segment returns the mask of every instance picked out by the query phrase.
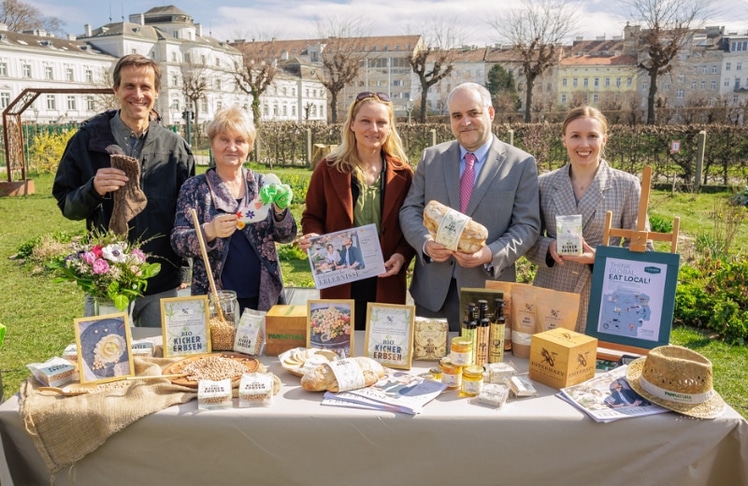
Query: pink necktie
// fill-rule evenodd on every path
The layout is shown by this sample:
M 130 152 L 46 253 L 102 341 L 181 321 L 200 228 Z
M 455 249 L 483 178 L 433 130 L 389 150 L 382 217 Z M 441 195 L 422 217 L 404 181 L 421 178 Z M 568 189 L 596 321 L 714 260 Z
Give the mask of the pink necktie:
M 465 213 L 468 207 L 474 184 L 474 165 L 477 159 L 473 153 L 467 153 L 465 156 L 465 169 L 460 180 L 460 212 Z

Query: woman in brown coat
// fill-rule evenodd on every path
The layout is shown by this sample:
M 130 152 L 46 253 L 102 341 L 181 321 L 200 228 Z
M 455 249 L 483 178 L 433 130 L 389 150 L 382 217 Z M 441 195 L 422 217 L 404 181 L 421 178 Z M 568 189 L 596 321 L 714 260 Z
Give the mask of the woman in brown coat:
M 379 276 L 320 290 L 322 299 L 355 299 L 355 329 L 365 329 L 367 302 L 404 304 L 406 299 L 406 271 L 414 253 L 402 234 L 399 222 L 399 211 L 411 185 L 412 173 L 394 124 L 394 109 L 389 97 L 383 93 L 361 92 L 349 108 L 347 118 L 343 126 L 342 142 L 338 149 L 318 163 L 312 176 L 306 198 L 306 206 L 301 219 L 303 235 L 299 242 L 301 248 L 308 251 L 311 246 L 310 238 L 372 223 L 377 226 L 386 272 Z

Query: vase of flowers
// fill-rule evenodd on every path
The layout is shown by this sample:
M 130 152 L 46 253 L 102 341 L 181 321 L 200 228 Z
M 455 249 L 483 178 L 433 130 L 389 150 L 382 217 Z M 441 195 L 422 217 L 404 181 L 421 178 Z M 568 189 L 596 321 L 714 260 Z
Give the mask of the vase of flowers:
M 71 253 L 54 264 L 56 272 L 55 282 L 73 281 L 96 301 L 99 307 L 110 301 L 117 311 L 124 311 L 132 300 L 142 295 L 147 286 L 147 280 L 160 272 L 161 263 L 148 263 L 146 254 L 140 249 L 141 243 L 130 242 L 111 232 L 91 232 L 78 241 L 71 242 Z M 96 314 L 108 313 L 101 310 Z

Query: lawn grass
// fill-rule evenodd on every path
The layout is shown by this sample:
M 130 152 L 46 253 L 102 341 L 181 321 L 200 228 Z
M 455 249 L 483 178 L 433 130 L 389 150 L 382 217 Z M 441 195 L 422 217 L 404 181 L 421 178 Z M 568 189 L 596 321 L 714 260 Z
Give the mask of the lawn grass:
M 0 280 L 0 322 L 8 327 L 5 344 L 0 351 L 0 368 L 6 397 L 18 391 L 20 385 L 29 375 L 26 365 L 33 362 L 40 362 L 60 354 L 66 345 L 74 341 L 72 319 L 82 316 L 82 292 L 72 283 L 54 284 L 49 274 L 39 273 L 11 258 L 17 251 L 21 244 L 56 231 L 81 232 L 85 229 L 82 221 L 69 221 L 62 217 L 51 194 L 52 175 L 34 176 L 36 195 L 0 198 L 0 224 L 4 230 L 0 234 L 0 273 L 5 277 Z M 685 327 L 675 327 L 670 342 L 691 348 L 707 356 L 714 364 L 716 390 L 744 417 L 748 417 L 748 380 L 744 371 L 748 366 L 748 346 L 732 346 L 710 338 L 697 330 Z M 689 238 L 712 230 L 715 200 L 727 197 L 723 195 L 668 194 L 653 191 L 650 200 L 650 210 L 664 217 L 680 216 L 683 236 Z M 287 286 L 311 286 L 313 281 L 309 272 L 308 262 L 302 259 L 288 259 L 281 262 Z M 733 248 L 744 248 L 748 243 L 748 225 L 743 224 L 737 235 Z M 302 169 L 274 169 L 283 181 L 285 171 L 311 173 Z M 291 208 L 299 221 L 302 207 L 298 202 Z

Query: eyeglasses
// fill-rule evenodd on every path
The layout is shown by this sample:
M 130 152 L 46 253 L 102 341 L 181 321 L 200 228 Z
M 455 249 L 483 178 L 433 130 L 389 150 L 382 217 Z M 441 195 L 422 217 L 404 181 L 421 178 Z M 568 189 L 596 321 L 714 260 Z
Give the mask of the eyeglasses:
M 376 98 L 383 102 L 387 103 L 392 102 L 390 98 L 386 93 L 380 92 L 375 92 L 365 91 L 359 93 L 356 97 L 356 102 L 363 100 L 367 98 Z

